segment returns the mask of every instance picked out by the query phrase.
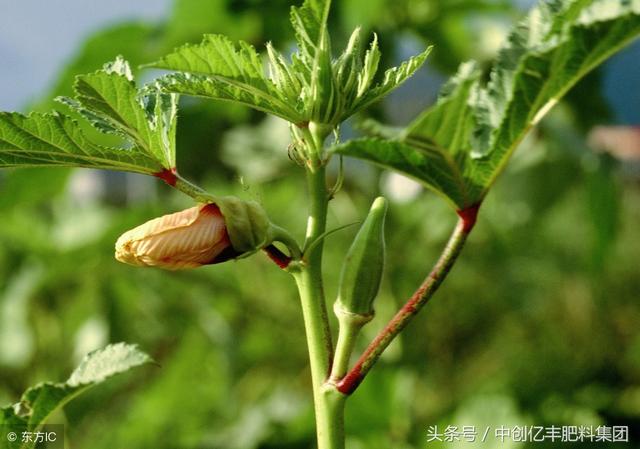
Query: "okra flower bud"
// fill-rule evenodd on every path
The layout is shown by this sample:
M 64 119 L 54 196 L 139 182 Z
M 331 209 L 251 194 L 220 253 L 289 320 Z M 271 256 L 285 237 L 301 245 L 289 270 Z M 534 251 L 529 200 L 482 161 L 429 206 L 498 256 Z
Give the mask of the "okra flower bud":
M 250 254 L 273 242 L 273 228 L 264 211 L 257 203 L 244 201 L 233 197 L 216 198 L 215 203 L 201 205 L 151 220 L 123 234 L 116 242 L 116 259 L 127 264 L 142 266 L 155 266 L 171 270 L 178 270 L 218 263 Z
M 384 224 L 387 207 L 387 201 L 382 197 L 378 197 L 373 203 L 366 219 L 359 230 L 347 254 L 341 274 L 338 298 L 335 305 L 336 313 L 345 313 L 349 315 L 370 319 L 373 315 L 373 302 L 377 296 L 381 281 L 385 257 Z

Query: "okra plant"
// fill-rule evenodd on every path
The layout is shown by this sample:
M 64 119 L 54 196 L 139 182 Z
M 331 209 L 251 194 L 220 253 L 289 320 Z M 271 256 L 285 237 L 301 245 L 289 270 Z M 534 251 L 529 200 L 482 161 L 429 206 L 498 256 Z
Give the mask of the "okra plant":
M 425 64 L 432 47 L 385 72 L 380 69 L 381 56 L 376 35 L 366 36 L 356 28 L 343 51 L 334 51 L 328 27 L 331 0 L 306 0 L 302 6 L 291 8 L 291 21 L 298 49 L 289 57 L 268 44 L 262 54 L 245 42 L 235 43 L 223 35 L 207 34 L 199 45 L 186 45 L 146 66 L 170 72 L 141 87 L 135 82 L 129 64 L 120 57 L 95 73 L 76 76 L 74 97 L 57 99 L 72 112 L 30 113 L 0 113 L 0 167 L 51 166 L 87 167 L 152 175 L 194 199 L 191 208 L 151 220 L 123 234 L 116 244 L 116 260 L 133 265 L 174 270 L 191 269 L 264 253 L 290 275 L 297 286 L 306 333 L 319 449 L 345 448 L 344 411 L 348 398 L 355 392 L 388 346 L 434 295 L 454 265 L 475 224 L 481 204 L 521 140 L 578 80 L 640 35 L 640 0 L 551 0 L 538 4 L 512 31 L 489 70 L 472 61 L 464 63 L 444 87 L 438 102 L 401 130 L 373 123 L 368 136 L 345 141 L 340 138 L 340 125 L 393 91 Z M 361 329 L 372 320 L 385 260 L 384 230 L 387 201 L 377 197 L 345 255 L 333 310 L 337 318 L 338 331 L 330 329 L 329 307 L 323 282 L 323 246 L 333 230 L 325 227 L 330 200 L 339 193 L 340 183 L 328 185 L 326 174 L 329 163 L 346 157 L 356 158 L 411 177 L 441 196 L 459 217 L 446 246 L 421 285 L 360 354 L 354 353 Z M 288 121 L 292 143 L 285 150 L 305 174 L 309 208 L 305 237 L 301 240 L 287 230 L 287 223 L 275 223 L 257 201 L 211 194 L 184 178 L 176 165 L 176 133 L 180 95 L 241 104 Z M 66 384 L 42 384 L 27 391 L 18 404 L 2 409 L 0 423 L 37 429 L 53 411 L 90 385 L 150 360 L 134 346 L 119 344 L 90 355 Z M 82 130 L 86 125 L 121 138 L 121 146 L 102 146 Z

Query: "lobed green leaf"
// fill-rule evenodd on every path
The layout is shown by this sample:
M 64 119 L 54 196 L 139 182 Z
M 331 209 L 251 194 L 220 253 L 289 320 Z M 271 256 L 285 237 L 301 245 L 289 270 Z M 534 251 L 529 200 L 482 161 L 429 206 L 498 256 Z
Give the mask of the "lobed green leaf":
M 19 403 L 9 406 L 0 408 L 0 425 L 10 429 L 34 432 L 42 425 L 53 412 L 92 387 L 103 382 L 112 376 L 126 372 L 133 368 L 153 362 L 151 358 L 146 354 L 138 349 L 136 345 L 117 343 L 95 351 L 87 355 L 65 383 L 55 383 L 47 382 L 39 384 L 26 390 Z M 8 442 L 8 449 L 21 449 L 33 447 L 31 443 L 22 443 L 19 438 L 16 442 Z
M 187 44 L 148 66 L 158 68 L 183 72 L 159 78 L 158 83 L 165 91 L 223 100 L 235 101 L 284 118 L 291 121 L 298 121 L 300 117 L 299 113 L 291 104 L 291 98 L 284 94 L 282 89 L 278 89 L 275 83 L 265 75 L 261 58 L 252 46 L 241 41 L 237 46 L 224 35 L 205 35 L 203 41 L 198 45 Z
M 481 202 L 490 187 L 523 137 L 559 100 L 567 91 L 589 72 L 640 35 L 640 0 L 555 0 L 541 3 L 516 27 L 509 37 L 489 75 L 489 82 L 483 85 L 480 69 L 473 63 L 462 64 L 458 73 L 444 89 L 437 104 L 420 116 L 389 144 L 367 140 L 344 144 L 334 149 L 337 153 L 367 160 L 404 173 L 417 179 L 446 197 L 457 208 L 462 209 Z M 397 154 L 391 156 L 389 148 L 398 147 Z M 446 164 L 433 162 L 437 160 L 447 160 Z M 425 151 L 432 155 L 426 158 Z M 457 182 L 442 182 L 453 179 Z
M 78 123 L 69 117 L 58 113 L 32 113 L 27 116 L 17 113 L 0 112 L 0 167 L 35 166 L 70 166 L 128 171 L 149 174 L 155 173 L 164 169 L 160 162 L 136 148 L 111 148 L 98 145 L 88 140 L 82 132 Z
M 101 132 L 120 134 L 143 152 L 159 161 L 163 167 L 169 169 L 175 167 L 175 130 L 177 118 L 177 96 L 163 93 L 158 89 L 146 88 L 146 96 L 141 96 L 134 82 L 128 63 L 121 58 L 117 58 L 114 62 L 105 65 L 104 69 L 93 73 L 76 77 L 74 88 L 76 100 L 60 99 L 83 116 Z
M 74 88 L 76 95 L 73 99 L 64 97 L 57 99 L 78 113 L 101 133 L 115 134 L 124 139 L 125 147 L 121 148 L 100 145 L 87 138 L 78 122 L 59 112 L 46 113 L 33 113 L 27 116 L 17 113 L 0 112 L 0 167 L 53 165 L 96 168 L 154 174 L 175 168 L 175 136 L 177 121 L 177 96 L 163 92 L 155 86 L 148 87 L 143 94 L 135 86 L 128 63 L 119 57 L 99 71 L 90 74 L 77 76 Z

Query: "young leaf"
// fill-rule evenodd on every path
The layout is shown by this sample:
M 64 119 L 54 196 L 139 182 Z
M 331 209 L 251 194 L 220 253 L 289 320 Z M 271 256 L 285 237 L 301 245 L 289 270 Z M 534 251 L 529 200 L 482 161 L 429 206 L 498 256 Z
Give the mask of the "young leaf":
M 19 434 L 23 431 L 33 432 L 46 422 L 47 418 L 56 410 L 87 390 L 113 376 L 128 371 L 133 368 L 153 362 L 149 356 L 138 349 L 136 345 L 117 343 L 95 351 L 87 355 L 65 383 L 54 383 L 48 382 L 39 384 L 26 390 L 19 403 L 9 406 L 0 408 L 0 426 L 5 426 Z M 32 447 L 33 444 L 23 443 L 19 440 L 8 443 L 8 449 L 22 449 Z
M 108 169 L 150 174 L 163 170 L 161 163 L 136 148 L 110 148 L 94 144 L 85 137 L 77 123 L 69 117 L 58 113 L 32 113 L 27 116 L 17 113 L 0 112 L 0 167 L 57 165 Z
M 280 117 L 294 124 L 316 123 L 329 132 L 350 116 L 387 94 L 406 80 L 423 64 L 430 50 L 414 57 L 397 67 L 386 71 L 383 81 L 372 87 L 380 59 L 376 37 L 363 57 L 360 50 L 360 29 L 354 31 L 344 52 L 336 60 L 332 59 L 331 45 L 327 24 L 331 4 L 330 0 L 306 0 L 301 7 L 291 7 L 291 21 L 299 48 L 289 62 L 268 43 L 267 54 L 269 65 L 269 77 L 264 73 L 262 60 L 253 47 L 243 41 L 236 45 L 227 38 L 219 35 L 205 35 L 203 42 L 197 45 L 186 45 L 177 49 L 172 53 L 147 66 L 176 71 L 159 79 L 157 83 L 163 91 L 239 103 Z
M 291 11 L 291 23 L 294 29 L 295 34 L 299 49 L 299 54 L 302 60 L 311 68 L 317 60 L 317 53 L 321 42 L 327 33 L 327 23 L 331 4 L 331 0 L 306 0 L 301 7 L 292 6 Z
M 378 70 L 381 54 L 379 48 L 377 35 L 374 34 L 374 37 L 369 48 L 365 53 L 363 65 L 365 69 L 358 76 L 358 84 L 357 97 L 362 97 L 366 93 L 374 79 L 375 76 Z
M 276 86 L 288 100 L 293 101 L 296 105 L 295 109 L 298 110 L 302 109 L 302 105 L 300 102 L 300 94 L 304 80 L 303 74 L 294 72 L 293 68 L 289 65 L 283 55 L 275 49 L 271 43 L 267 43 L 266 45 L 269 62 L 270 77 L 272 81 Z
M 419 117 L 394 141 L 381 145 L 368 140 L 347 143 L 335 149 L 337 153 L 361 158 L 410 175 L 448 198 L 457 208 L 462 209 L 481 202 L 490 187 L 523 137 L 575 83 L 609 57 L 640 35 L 640 0 L 556 0 L 542 3 L 531 11 L 525 20 L 517 25 L 500 54 L 485 86 L 481 82 L 479 69 L 473 64 L 462 65 L 457 76 L 445 88 L 438 103 Z M 434 163 L 433 157 L 424 157 L 426 148 L 432 154 L 436 151 L 448 164 Z M 389 155 L 389 146 L 401 147 L 397 154 Z M 456 183 L 442 183 L 441 178 L 456 179 Z
M 292 105 L 291 98 L 286 98 L 271 80 L 266 77 L 261 58 L 252 46 L 242 41 L 237 46 L 225 36 L 217 35 L 205 35 L 204 40 L 198 45 L 188 44 L 177 49 L 172 53 L 146 66 L 182 72 L 159 78 L 158 82 L 164 91 L 238 102 L 295 122 L 300 120 L 300 115 Z
M 305 71 L 310 72 L 310 79 L 303 90 L 303 95 L 307 98 L 306 111 L 311 120 L 322 123 L 339 122 L 342 113 L 339 95 L 337 91 L 337 82 L 332 65 L 331 43 L 327 27 L 327 23 L 331 4 L 331 0 L 306 0 L 301 7 L 291 7 L 291 21 L 299 48 L 298 59 Z
M 373 87 L 369 87 L 377 69 L 380 56 L 377 47 L 377 40 L 374 40 L 370 49 L 365 56 L 365 68 L 358 91 L 361 92 L 359 98 L 352 107 L 350 115 L 366 107 L 385 96 L 398 87 L 414 74 L 423 65 L 432 49 L 432 47 L 428 47 L 425 51 L 405 61 L 399 66 L 386 70 L 382 81 Z

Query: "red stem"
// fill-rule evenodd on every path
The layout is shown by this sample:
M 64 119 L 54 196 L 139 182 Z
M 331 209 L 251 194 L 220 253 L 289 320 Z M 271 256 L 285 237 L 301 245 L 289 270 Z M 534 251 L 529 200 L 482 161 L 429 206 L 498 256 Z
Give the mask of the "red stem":
M 419 311 L 429 300 L 444 280 L 454 264 L 462 249 L 467 238 L 475 224 L 480 204 L 457 211 L 459 218 L 458 222 L 446 246 L 431 272 L 412 296 L 368 346 L 351 370 L 335 385 L 339 391 L 346 395 L 352 394 L 359 385 L 387 347 L 394 339 L 416 315 Z
M 152 175 L 156 177 L 163 180 L 167 184 L 172 187 L 175 187 L 177 182 L 177 171 L 175 167 L 169 169 L 165 169 Z
M 266 247 L 265 246 L 264 251 L 268 257 L 282 269 L 286 269 L 289 265 L 292 260 L 292 258 L 288 256 L 281 251 L 274 245 L 270 245 Z

